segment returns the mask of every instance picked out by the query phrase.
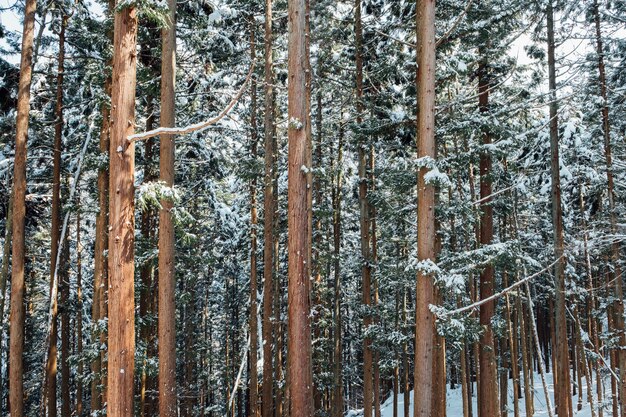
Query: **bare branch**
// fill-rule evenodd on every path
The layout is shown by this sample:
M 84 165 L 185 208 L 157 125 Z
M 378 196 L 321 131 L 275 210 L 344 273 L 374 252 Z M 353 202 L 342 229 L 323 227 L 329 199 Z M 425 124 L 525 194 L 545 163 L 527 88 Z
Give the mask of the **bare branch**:
M 145 132 L 132 135 L 127 138 L 129 144 L 136 141 L 144 140 L 164 134 L 167 135 L 183 135 L 202 130 L 218 122 L 227 115 L 243 95 L 252 76 L 255 66 L 253 62 L 250 68 L 250 70 L 243 84 L 240 89 L 227 106 L 215 117 L 211 119 L 184 127 L 174 128 L 170 128 L 162 127 Z
M 563 256 L 561 256 L 549 265 L 544 268 L 536 273 L 519 280 L 515 283 L 503 290 L 489 297 L 476 302 L 470 305 L 450 311 L 442 312 L 434 312 L 440 317 L 444 317 L 453 315 L 476 309 L 482 305 L 488 302 L 496 299 L 518 287 L 524 283 L 529 281 L 533 279 L 547 271 L 559 262 Z

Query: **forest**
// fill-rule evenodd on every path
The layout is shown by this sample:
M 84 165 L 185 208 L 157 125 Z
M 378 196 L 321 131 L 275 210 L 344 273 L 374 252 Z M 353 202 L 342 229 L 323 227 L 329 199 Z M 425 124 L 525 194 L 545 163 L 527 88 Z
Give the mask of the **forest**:
M 626 417 L 626 338 L 622 271 L 626 264 L 626 0 L 0 0 L 0 416 L 20 417 Z

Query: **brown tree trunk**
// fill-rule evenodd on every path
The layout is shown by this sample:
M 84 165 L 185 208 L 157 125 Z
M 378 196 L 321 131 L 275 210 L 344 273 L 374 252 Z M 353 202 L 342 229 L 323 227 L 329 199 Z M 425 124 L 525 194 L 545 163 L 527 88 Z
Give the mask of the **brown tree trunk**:
M 155 381 L 147 372 L 147 364 L 149 359 L 154 357 L 151 351 L 156 332 L 154 323 L 147 322 L 141 325 L 140 336 L 146 346 L 139 389 L 139 412 L 142 417 L 152 415 L 155 411 L 155 400 L 153 395 L 147 395 L 150 390 L 154 390 Z M 139 316 L 144 320 L 155 313 L 153 303 L 154 296 L 153 291 L 154 271 L 153 262 L 145 262 L 141 267 L 140 275 L 141 289 L 139 311 Z M 152 138 L 145 141 L 144 152 L 144 183 L 156 180 L 156 174 L 154 170 L 154 142 Z M 141 214 L 141 234 L 146 241 L 153 242 L 155 235 L 155 226 L 154 211 L 150 208 L 146 208 Z M 146 98 L 146 130 L 153 130 L 155 121 L 154 95 L 151 91 Z M 149 66 L 152 59 L 151 55 L 141 55 L 146 58 L 144 65 Z M 147 50 L 150 45 L 145 45 Z
M 250 197 L 251 201 L 250 210 L 251 234 L 250 265 L 250 303 L 249 320 L 250 342 L 249 365 L 249 417 L 259 417 L 258 374 L 257 366 L 258 356 L 258 335 L 257 316 L 258 312 L 257 301 L 258 292 L 257 279 L 257 226 L 258 222 L 257 207 L 257 182 L 256 175 L 253 175 L 250 184 Z M 250 118 L 251 138 L 251 157 L 256 159 L 258 144 L 257 119 L 257 83 L 254 77 L 251 84 L 251 114 Z M 253 64 L 256 60 L 256 55 L 255 24 L 254 17 L 250 15 L 250 59 Z
M 332 417 L 342 417 L 344 412 L 343 389 L 343 352 L 342 333 L 343 329 L 342 322 L 341 297 L 341 264 L 340 260 L 341 248 L 341 231 L 342 221 L 341 212 L 343 177 L 343 152 L 344 126 L 342 121 L 343 111 L 340 114 L 335 182 L 333 190 L 333 237 L 334 287 L 334 343 L 333 366 L 333 396 Z
M 13 190 L 11 190 L 6 216 L 5 229 L 5 238 L 3 246 L 2 263 L 0 270 L 0 329 L 4 329 L 5 309 L 5 303 L 7 299 L 6 288 L 8 273 L 8 265 L 11 248 L 12 232 L 12 218 L 14 195 Z M 3 351 L 2 347 L 4 335 L 4 331 L 0 331 L 0 358 L 3 357 Z M 0 413 L 8 413 L 9 410 L 4 408 L 4 401 L 0 400 Z M 0 372 L 0 392 L 2 392 L 4 385 L 3 372 Z
M 70 294 L 69 269 L 69 232 L 66 235 L 62 251 L 61 265 L 56 266 L 60 273 L 58 273 L 61 304 L 61 396 L 62 403 L 61 412 L 62 416 L 71 415 L 70 380 L 70 366 L 69 362 L 70 350 L 70 316 L 69 312 L 70 308 L 69 302 Z M 62 149 L 63 111 L 63 89 L 65 46 L 65 32 L 70 16 L 64 15 L 62 19 L 59 35 L 59 49 L 57 83 L 56 123 L 55 128 L 55 141 L 58 136 L 58 148 L 60 161 L 60 153 Z M 60 217 L 59 220 L 59 226 L 61 226 Z M 66 188 L 70 188 L 68 183 Z M 60 233 L 59 229 L 56 233 Z
M 565 268 L 563 227 L 561 198 L 558 120 L 558 109 L 556 87 L 555 50 L 553 12 L 551 0 L 548 4 L 547 17 L 548 49 L 549 83 L 550 97 L 550 133 L 551 155 L 551 172 L 552 218 L 554 233 L 554 251 L 555 257 L 558 261 L 555 266 L 555 310 L 556 338 L 559 342 L 552 347 L 556 349 L 557 367 L 553 371 L 556 377 L 556 404 L 558 415 L 562 417 L 572 417 L 570 375 L 569 350 L 567 340 L 567 333 L 565 285 Z
M 362 289 L 362 301 L 365 311 L 363 321 L 364 332 L 367 332 L 369 327 L 372 323 L 370 310 L 371 302 L 371 270 L 370 247 L 370 224 L 368 200 L 367 154 L 363 136 L 358 137 L 359 210 Z M 362 114 L 364 109 L 363 100 L 363 76 L 362 43 L 361 0 L 355 0 L 355 27 L 356 49 L 355 55 L 356 63 L 356 122 L 360 129 L 360 125 L 363 121 Z M 366 335 L 363 341 L 363 399 L 364 417 L 372 417 L 373 397 L 373 356 L 371 348 L 371 338 Z
M 425 0 L 418 3 L 417 16 L 417 66 L 417 139 L 418 157 L 421 161 L 434 160 L 436 156 L 435 125 L 435 60 L 436 56 L 435 45 L 435 0 Z M 433 288 L 433 275 L 427 268 L 418 268 L 416 287 L 416 321 L 414 377 L 414 417 L 431 417 L 433 408 L 432 390 L 433 386 L 434 336 L 433 332 L 434 317 L 429 308 L 434 299 Z M 435 261 L 436 254 L 435 242 L 436 238 L 435 223 L 435 189 L 433 184 L 426 183 L 425 176 L 429 171 L 428 164 L 422 164 L 418 169 L 417 193 L 418 197 L 417 229 L 418 251 L 418 261 L 422 264 Z
M 598 68 L 602 101 L 602 120 L 605 156 L 611 231 L 613 235 L 617 235 L 617 217 L 615 203 L 611 141 L 607 86 L 604 58 L 604 51 L 598 2 L 594 0 L 594 17 L 596 33 L 596 46 L 598 58 Z M 614 304 L 614 327 L 618 335 L 619 348 L 616 353 L 618 361 L 620 381 L 619 386 L 619 406 L 621 415 L 626 417 L 626 339 L 624 319 L 624 309 L 623 286 L 621 277 L 620 256 L 620 244 L 618 239 L 614 239 L 612 246 L 612 258 L 615 278 L 613 287 L 615 299 Z
M 75 319 L 76 327 L 76 355 L 81 358 L 83 350 L 83 330 L 82 316 L 83 306 L 82 283 L 82 250 L 80 229 L 81 227 L 81 215 L 80 208 L 77 212 L 76 225 L 76 265 L 77 273 L 76 277 L 77 283 L 77 307 Z M 84 408 L 83 401 L 83 387 L 82 380 L 84 372 L 84 363 L 81 359 L 78 363 L 77 376 L 78 383 L 76 385 L 76 406 L 75 413 L 77 417 L 82 417 Z
M 495 416 L 499 413 L 497 380 L 497 368 L 494 335 L 491 321 L 495 311 L 495 302 L 493 300 L 480 305 L 480 324 L 483 330 L 480 336 L 479 364 L 480 370 L 480 382 L 478 396 L 478 417 L 490 417 Z M 490 245 L 493 240 L 493 232 L 492 182 L 490 178 L 492 170 L 492 161 L 488 151 L 484 151 L 480 158 L 480 192 L 481 202 L 480 207 L 481 211 L 480 220 L 480 245 Z M 479 65 L 478 76 L 479 109 L 482 114 L 489 113 L 489 79 L 487 59 L 483 57 Z M 494 293 L 495 283 L 494 265 L 488 263 L 480 275 L 480 299 L 490 298 Z M 484 146 L 491 144 L 491 134 L 486 130 L 482 134 Z
M 69 311 L 70 307 L 69 302 L 70 293 L 69 270 L 69 260 L 70 256 L 69 245 L 69 237 L 67 232 L 62 246 L 61 263 L 60 269 L 58 274 L 61 316 L 61 416 L 71 415 L 70 374 L 70 366 L 69 362 L 70 350 L 70 318 Z
M 159 417 L 175 417 L 177 413 L 176 354 L 176 345 L 175 336 L 176 332 L 175 279 L 175 233 L 172 216 L 173 203 L 171 199 L 162 199 L 159 214 L 159 243 L 158 272 L 159 276 L 158 293 L 158 313 L 159 399 Z M 176 44 L 176 0 L 168 0 L 168 15 L 169 25 L 162 29 L 161 108 L 160 127 L 175 127 Z M 160 180 L 168 187 L 172 188 L 174 184 L 174 166 L 175 150 L 174 137 L 170 135 L 160 135 Z
M 274 240 L 274 233 L 275 191 L 274 186 L 275 164 L 274 133 L 274 84 L 273 65 L 272 0 L 265 0 L 265 23 L 264 56 L 265 60 L 264 89 L 264 101 L 265 105 L 264 124 L 265 171 L 264 176 L 264 230 L 263 275 L 264 279 L 263 296 L 263 321 L 262 328 L 263 350 L 263 376 L 261 409 L 263 417 L 272 417 L 274 406 L 273 392 L 272 335 L 273 294 Z
M 94 253 L 94 274 L 92 308 L 92 319 L 96 326 L 92 335 L 94 339 L 98 338 L 101 346 L 107 344 L 106 333 L 99 328 L 100 321 L 107 317 L 107 305 L 108 269 L 105 253 L 108 249 L 108 203 L 109 181 L 109 169 L 102 163 L 98 169 L 97 185 L 98 195 L 98 212 L 96 216 L 96 223 Z M 102 350 L 91 365 L 91 370 L 94 376 L 91 386 L 91 396 L 90 409 L 92 413 L 101 410 L 103 405 L 106 401 L 106 369 L 105 356 L 106 352 Z M 110 108 L 106 103 L 101 106 L 102 122 L 99 140 L 99 154 L 108 158 L 110 143 Z M 112 76 L 108 75 L 105 81 L 104 89 L 107 95 L 111 96 Z M 113 2 L 109 0 L 108 11 L 113 10 L 114 6 Z M 112 32 L 107 35 L 112 42 Z
M 127 417 L 133 413 L 135 333 L 134 298 L 134 167 L 135 145 L 126 139 L 134 132 L 134 114 L 136 63 L 137 13 L 134 6 L 128 6 L 116 11 L 114 22 L 114 42 L 111 114 L 109 171 L 110 175 L 109 211 L 110 215 L 108 265 L 109 275 L 108 298 L 108 309 L 109 313 L 108 330 L 107 417 Z
M 29 119 L 34 29 L 36 6 L 36 0 L 26 0 L 24 12 L 24 20 L 21 55 L 17 110 L 13 192 L 14 200 L 12 227 L 12 264 L 10 310 L 9 382 L 10 386 L 9 395 L 11 417 L 23 417 L 24 413 L 23 368 L 24 327 L 25 310 L 24 303 L 25 286 L 24 282 L 25 246 L 25 209 L 27 140 Z
M 51 229 L 50 288 L 51 306 L 50 333 L 47 357 L 45 396 L 47 415 L 53 417 L 57 416 L 57 362 L 58 352 L 57 344 L 58 322 L 58 308 L 57 289 L 59 285 L 56 278 L 62 276 L 59 272 L 65 266 L 58 266 L 60 238 L 61 232 L 61 164 L 63 121 L 63 89 L 65 46 L 65 29 L 68 24 L 64 16 L 59 33 L 59 46 L 55 113 L 55 133 L 54 138 L 52 206 L 51 211 L 52 222 Z
M 289 28 L 288 57 L 288 136 L 289 140 L 288 163 L 288 292 L 289 296 L 288 317 L 288 365 L 290 400 L 290 416 L 313 417 L 313 407 L 312 358 L 310 312 L 310 284 L 306 262 L 311 243 L 309 238 L 308 201 L 307 177 L 306 173 L 311 168 L 306 165 L 310 158 L 310 149 L 307 136 L 309 120 L 309 111 L 307 104 L 306 68 L 307 68 L 305 0 L 294 0 L 289 2 L 288 9 Z

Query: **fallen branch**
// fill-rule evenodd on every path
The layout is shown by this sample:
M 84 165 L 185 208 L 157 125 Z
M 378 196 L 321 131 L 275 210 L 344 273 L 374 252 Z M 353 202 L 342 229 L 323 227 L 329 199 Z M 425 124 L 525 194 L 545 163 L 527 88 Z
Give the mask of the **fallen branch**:
M 144 140 L 164 134 L 167 135 L 183 135 L 202 130 L 218 122 L 227 115 L 243 95 L 246 89 L 247 85 L 253 74 L 253 72 L 256 64 L 252 63 L 250 70 L 243 84 L 240 89 L 227 106 L 215 117 L 211 119 L 184 127 L 176 128 L 162 127 L 145 132 L 131 135 L 127 138 L 128 144 L 141 140 Z

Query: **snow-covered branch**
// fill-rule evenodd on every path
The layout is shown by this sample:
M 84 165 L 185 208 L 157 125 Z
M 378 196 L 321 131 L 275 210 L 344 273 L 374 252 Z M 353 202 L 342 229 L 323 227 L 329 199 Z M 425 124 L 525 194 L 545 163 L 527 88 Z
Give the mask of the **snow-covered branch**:
M 503 290 L 491 296 L 476 302 L 470 305 L 450 311 L 446 311 L 441 309 L 434 309 L 433 313 L 440 317 L 444 317 L 458 314 L 475 309 L 486 303 L 496 299 L 529 281 L 544 273 L 558 263 L 563 257 L 562 255 L 549 265 L 534 274 L 521 279 Z
M 175 128 L 162 127 L 141 133 L 134 134 L 128 137 L 127 140 L 129 144 L 136 141 L 144 140 L 164 134 L 169 135 L 180 135 L 187 134 L 202 130 L 217 123 L 228 114 L 243 95 L 252 76 L 255 66 L 253 62 L 250 69 L 250 70 L 243 84 L 240 89 L 227 106 L 214 118 L 201 122 L 183 127 Z

